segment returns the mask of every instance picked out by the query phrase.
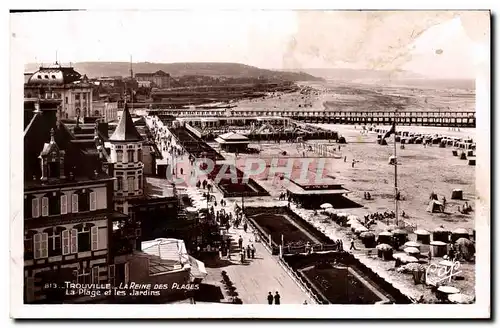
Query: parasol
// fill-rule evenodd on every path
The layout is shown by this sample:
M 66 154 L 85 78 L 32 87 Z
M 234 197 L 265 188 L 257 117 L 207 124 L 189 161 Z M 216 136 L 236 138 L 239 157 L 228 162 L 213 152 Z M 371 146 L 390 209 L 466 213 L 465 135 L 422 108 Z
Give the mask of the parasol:
M 401 261 L 405 263 L 418 262 L 418 259 L 412 256 L 404 256 L 400 258 Z
M 416 242 L 410 241 L 406 242 L 404 245 L 405 247 L 409 247 L 418 248 L 422 245 L 421 244 Z
M 379 232 L 379 236 L 392 236 L 394 235 L 390 232 L 388 231 L 384 231 L 380 233 Z
M 188 212 L 197 212 L 197 209 L 194 207 L 187 207 L 186 210 Z
M 416 230 L 414 233 L 417 235 L 430 235 L 430 232 L 426 231 L 428 230 L 418 229 L 420 230 Z
M 392 246 L 391 246 L 387 244 L 380 244 L 376 246 L 376 249 L 384 251 L 391 250 L 392 250 Z M 400 254 L 402 254 L 401 252 Z
M 360 226 L 355 228 L 355 233 L 360 233 L 368 231 L 368 229 L 367 228 L 363 226 Z
M 474 302 L 474 297 L 472 296 L 460 293 L 456 293 L 454 294 L 450 294 L 448 297 L 449 301 L 453 303 L 460 304 L 470 304 Z
M 438 291 L 446 294 L 456 294 L 460 292 L 460 290 L 454 287 L 450 286 L 440 286 L 438 289 Z
M 448 245 L 444 242 L 440 241 L 434 241 L 430 242 L 430 245 L 435 246 L 444 246 Z
M 373 232 L 369 231 L 364 231 L 366 232 L 362 232 L 360 235 L 361 238 L 374 238 L 375 236 L 375 234 Z
M 456 229 L 451 233 L 456 234 L 462 234 L 469 235 L 468 231 L 466 229 L 462 228 L 458 228 Z
M 333 208 L 333 206 L 329 203 L 325 203 L 320 206 L 323 210 L 324 209 Z
M 396 259 L 400 259 L 400 260 L 405 257 L 407 257 L 407 254 L 403 253 L 395 253 L 397 254 L 393 254 L 393 258 Z
M 420 252 L 418 248 L 414 247 L 408 247 L 404 249 L 404 252 L 408 254 L 420 254 Z
M 407 231 L 400 229 L 396 229 L 391 232 L 395 235 L 406 235 L 408 234 Z

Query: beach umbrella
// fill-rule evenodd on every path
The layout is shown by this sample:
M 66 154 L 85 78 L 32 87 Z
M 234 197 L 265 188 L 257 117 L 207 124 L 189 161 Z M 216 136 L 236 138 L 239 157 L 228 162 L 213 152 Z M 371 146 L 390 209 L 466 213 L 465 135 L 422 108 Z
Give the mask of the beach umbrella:
M 379 236 L 392 236 L 394 235 L 390 232 L 388 231 L 384 231 L 380 233 L 379 232 Z
M 460 238 L 454 243 L 459 246 L 464 246 L 468 247 L 472 246 L 473 247 L 474 245 L 474 241 L 473 243 L 470 239 L 464 238 Z
M 187 207 L 186 210 L 188 212 L 197 212 L 197 209 L 194 207 Z
M 361 233 L 369 230 L 367 228 L 363 226 L 360 226 L 355 228 L 355 233 Z
M 462 228 L 458 228 L 456 229 L 451 233 L 456 234 L 458 234 L 463 235 L 461 234 L 468 235 L 469 235 L 469 233 L 466 229 Z
M 328 208 L 324 211 L 331 214 L 335 214 L 336 212 L 337 211 L 333 208 Z
M 449 232 L 447 233 L 451 232 L 449 230 L 442 227 L 438 227 L 434 229 L 433 232 L 436 233 L 436 232 L 438 233 L 442 233 Z
M 408 233 L 407 231 L 400 229 L 396 229 L 391 232 L 395 235 L 407 235 Z
M 354 215 L 348 215 L 347 219 L 350 220 L 355 220 L 359 221 L 359 217 Z
M 448 300 L 453 303 L 458 304 L 470 304 L 474 303 L 474 297 L 472 296 L 460 293 L 454 293 L 456 294 L 452 294 L 448 295 Z
M 416 242 L 410 241 L 406 242 L 404 245 L 405 247 L 409 247 L 418 248 L 422 245 L 421 244 Z
M 408 247 L 404 249 L 404 252 L 408 254 L 420 254 L 420 252 L 418 248 L 414 247 Z
M 325 203 L 320 206 L 322 209 L 326 209 L 334 207 L 329 203 Z
M 413 232 L 417 235 L 430 235 L 430 232 L 426 230 L 422 229 L 420 229 Z
M 409 263 L 404 266 L 406 270 L 407 270 L 411 272 L 421 272 L 426 270 L 426 268 L 424 265 L 414 262 L 410 263 Z
M 448 295 L 451 294 L 457 294 L 461 291 L 460 290 L 454 287 L 450 286 L 440 286 L 438 289 L 438 291 Z
M 400 258 L 401 262 L 407 263 L 418 262 L 418 259 L 412 256 L 404 256 Z
M 403 253 L 395 253 L 397 254 L 393 254 L 393 258 L 395 259 L 399 259 L 401 260 L 403 258 L 408 256 L 407 254 Z
M 348 215 L 348 214 L 344 212 L 337 213 L 337 216 L 340 217 L 347 217 Z
M 389 225 L 386 230 L 388 231 L 392 231 L 397 229 L 399 228 L 395 225 Z
M 379 250 L 383 251 L 392 250 L 392 246 L 391 246 L 387 244 L 380 244 L 376 246 L 376 249 Z M 398 254 L 402 254 L 404 253 L 400 253 Z
M 374 238 L 375 236 L 375 234 L 373 232 L 369 231 L 365 231 L 360 234 L 361 239 L 362 238 Z

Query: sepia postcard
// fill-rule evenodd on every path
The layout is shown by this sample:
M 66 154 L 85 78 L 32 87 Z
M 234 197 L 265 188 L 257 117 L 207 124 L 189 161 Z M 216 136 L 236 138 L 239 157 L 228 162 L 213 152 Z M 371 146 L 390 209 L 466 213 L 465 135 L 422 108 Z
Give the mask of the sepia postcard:
M 10 235 L 11 317 L 18 318 L 490 318 L 490 268 L 490 11 L 247 10 L 48 10 L 42 11 L 10 11 L 11 210 Z

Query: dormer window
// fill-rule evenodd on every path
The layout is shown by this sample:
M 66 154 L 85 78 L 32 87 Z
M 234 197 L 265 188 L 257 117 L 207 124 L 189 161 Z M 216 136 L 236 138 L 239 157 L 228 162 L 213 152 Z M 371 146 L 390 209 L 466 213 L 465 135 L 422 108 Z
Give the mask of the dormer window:
M 60 150 L 55 141 L 54 136 L 55 132 L 52 128 L 50 142 L 45 144 L 43 149 L 39 157 L 41 159 L 42 173 L 42 181 L 46 181 L 49 179 L 57 179 L 61 178 L 64 179 L 64 151 Z
M 38 75 L 37 77 L 38 79 L 42 79 L 41 75 Z
M 51 79 L 56 79 L 56 76 L 54 75 L 50 76 L 53 78 Z
M 47 75 L 44 76 L 46 80 L 47 79 L 50 77 Z

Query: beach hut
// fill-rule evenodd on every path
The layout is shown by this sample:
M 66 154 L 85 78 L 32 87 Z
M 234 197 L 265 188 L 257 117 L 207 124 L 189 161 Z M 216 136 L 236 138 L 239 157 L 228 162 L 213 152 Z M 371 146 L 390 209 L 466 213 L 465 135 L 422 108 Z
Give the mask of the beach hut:
M 433 240 L 434 241 L 439 241 L 447 243 L 449 241 L 449 237 L 450 231 L 444 228 L 440 227 L 439 227 L 435 229 L 434 230 L 432 234 Z
M 443 257 L 447 252 L 447 243 L 440 241 L 433 241 L 430 243 L 431 247 L 431 253 L 433 257 Z
M 392 233 L 388 231 L 384 231 L 384 232 L 379 233 L 377 240 L 378 243 L 381 244 L 387 244 L 391 245 L 393 242 L 393 235 Z
M 421 137 L 417 137 L 415 140 L 415 144 L 422 144 L 423 142 L 423 138 Z
M 456 200 L 462 200 L 463 198 L 463 193 L 462 189 L 454 189 L 452 192 L 451 199 Z
M 453 243 L 459 239 L 462 238 L 469 239 L 469 233 L 466 229 L 462 228 L 457 228 L 459 229 L 455 229 L 451 234 L 451 242 Z
M 455 245 L 457 249 L 461 251 L 465 259 L 468 261 L 472 260 L 474 256 L 475 252 L 475 244 L 471 240 L 464 238 L 458 238 L 460 239 L 456 240 Z
M 431 200 L 429 203 L 427 208 L 426 211 L 432 213 L 440 213 L 444 212 L 444 207 L 442 203 L 436 200 Z
M 467 158 L 466 153 L 462 151 L 460 155 L 460 160 L 467 160 Z
M 446 148 L 447 144 L 447 140 L 441 140 L 440 144 L 439 145 L 440 148 Z
M 378 139 L 378 144 L 381 145 L 387 145 L 387 143 L 386 139 Z
M 430 232 L 427 231 L 422 229 L 421 229 L 414 231 L 414 232 L 416 236 L 416 240 L 422 244 L 428 245 L 430 242 Z
M 360 234 L 360 237 L 362 241 L 366 248 L 372 248 L 376 246 L 376 242 L 375 235 L 373 232 L 369 231 L 365 231 Z
M 453 157 L 454 156 L 458 156 L 458 151 L 456 150 L 452 150 Z
M 407 242 L 408 233 L 407 231 L 400 229 L 396 229 L 392 231 L 394 239 L 397 243 L 398 245 L 402 245 Z
M 402 140 L 401 136 L 396 136 L 395 138 L 396 142 L 400 142 Z
M 477 165 L 476 164 L 476 160 L 475 158 L 473 159 L 469 159 L 468 164 L 468 165 L 473 166 Z
M 472 157 L 474 156 L 474 151 L 472 150 L 468 150 L 467 152 L 467 156 Z
M 407 144 L 408 139 L 406 138 L 402 138 L 400 141 L 401 144 Z
M 408 144 L 415 144 L 416 138 L 417 137 L 412 137 L 408 138 Z

